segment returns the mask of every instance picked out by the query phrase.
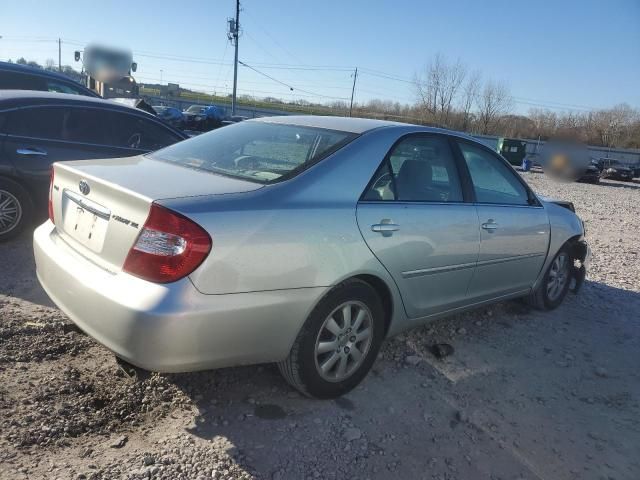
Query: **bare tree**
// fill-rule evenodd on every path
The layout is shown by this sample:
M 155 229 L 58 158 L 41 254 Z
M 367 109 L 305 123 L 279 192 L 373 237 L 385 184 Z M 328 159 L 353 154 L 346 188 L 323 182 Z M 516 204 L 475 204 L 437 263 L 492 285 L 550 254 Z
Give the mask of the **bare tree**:
M 481 94 L 478 98 L 478 118 L 480 125 L 481 133 L 485 134 L 490 133 L 502 116 L 508 113 L 512 108 L 513 101 L 508 88 L 504 83 L 492 81 L 490 81 L 485 84 Z
M 461 105 L 462 121 L 461 127 L 463 131 L 467 131 L 470 129 L 473 117 L 472 112 L 473 107 L 476 103 L 479 96 L 482 83 L 481 74 L 479 71 L 474 71 L 468 78 L 463 88 L 463 93 Z
M 455 101 L 468 70 L 459 60 L 452 64 L 441 54 L 437 54 L 427 66 L 423 78 L 418 75 L 415 76 L 416 89 L 419 103 L 424 111 L 424 115 L 427 119 L 443 125 L 449 125 Z
M 52 58 L 48 58 L 45 62 L 45 69 L 48 70 L 54 70 L 56 69 L 56 65 L 54 60 Z

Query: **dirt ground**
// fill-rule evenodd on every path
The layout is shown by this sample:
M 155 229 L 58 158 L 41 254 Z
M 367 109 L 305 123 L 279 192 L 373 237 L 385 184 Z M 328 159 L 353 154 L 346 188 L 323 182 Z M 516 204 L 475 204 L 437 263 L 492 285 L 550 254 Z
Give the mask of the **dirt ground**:
M 29 234 L 0 247 L 0 479 L 164 478 L 169 479 L 301 478 L 356 479 L 640 479 L 640 185 L 609 181 L 596 185 L 555 183 L 537 173 L 523 174 L 537 192 L 575 201 L 577 212 L 585 221 L 594 256 L 586 284 L 578 296 L 570 294 L 563 305 L 553 312 L 535 312 L 514 301 L 438 321 L 387 342 L 370 376 L 355 390 L 337 401 L 316 401 L 301 397 L 284 382 L 273 365 L 131 379 L 119 369 L 111 353 L 77 330 L 52 304 L 36 282 Z M 437 342 L 449 342 L 456 351 L 444 360 L 437 360 L 428 347 Z

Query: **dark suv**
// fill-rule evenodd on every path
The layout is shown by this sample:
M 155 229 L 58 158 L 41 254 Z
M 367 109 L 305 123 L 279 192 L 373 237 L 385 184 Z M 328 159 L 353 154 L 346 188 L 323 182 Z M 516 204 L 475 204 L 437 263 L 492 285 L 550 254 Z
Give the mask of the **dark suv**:
M 120 157 L 126 157 L 158 149 L 188 138 L 184 133 L 166 124 L 152 115 L 137 109 L 106 100 L 76 95 L 32 91 L 0 90 L 0 241 L 15 236 L 39 214 L 45 217 L 48 192 L 50 167 L 53 162 L 69 160 Z
M 0 90 L 16 89 L 42 91 L 73 94 L 99 98 L 98 94 L 70 78 L 64 75 L 39 68 L 16 64 L 0 62 Z

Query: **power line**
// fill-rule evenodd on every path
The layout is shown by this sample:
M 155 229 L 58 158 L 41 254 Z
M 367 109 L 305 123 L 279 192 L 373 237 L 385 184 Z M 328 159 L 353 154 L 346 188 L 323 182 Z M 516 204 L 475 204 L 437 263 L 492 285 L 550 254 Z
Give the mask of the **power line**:
M 302 89 L 296 87 L 296 88 L 261 71 L 244 62 L 239 61 L 240 64 L 269 79 L 288 88 L 292 91 L 296 90 L 300 92 L 306 93 L 313 96 L 327 98 L 331 99 L 346 100 L 348 99 L 345 97 L 338 97 L 325 95 L 314 92 L 309 91 Z

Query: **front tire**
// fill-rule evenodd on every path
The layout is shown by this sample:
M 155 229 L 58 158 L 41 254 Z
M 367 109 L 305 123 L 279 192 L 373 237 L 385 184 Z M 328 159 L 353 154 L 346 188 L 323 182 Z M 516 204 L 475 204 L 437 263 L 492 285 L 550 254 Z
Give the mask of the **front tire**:
M 33 209 L 31 198 L 25 189 L 18 183 L 6 178 L 0 178 L 0 242 L 6 241 L 19 235 L 25 227 L 32 221 Z
M 572 274 L 573 261 L 568 248 L 565 244 L 555 256 L 536 291 L 532 294 L 531 303 L 537 308 L 544 310 L 551 310 L 557 308 L 562 302 L 566 296 L 570 287 Z
M 358 280 L 350 280 L 335 287 L 322 299 L 306 320 L 296 339 L 287 359 L 278 364 L 280 371 L 289 384 L 307 396 L 323 399 L 336 398 L 350 391 L 364 379 L 374 362 L 384 337 L 384 312 L 381 301 L 376 291 L 368 283 Z

